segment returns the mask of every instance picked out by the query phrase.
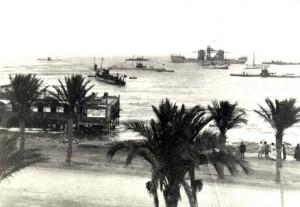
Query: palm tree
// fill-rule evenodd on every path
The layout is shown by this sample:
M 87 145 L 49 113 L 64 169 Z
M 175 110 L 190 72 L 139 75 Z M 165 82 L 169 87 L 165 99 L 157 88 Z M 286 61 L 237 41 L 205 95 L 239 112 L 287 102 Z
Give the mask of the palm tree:
M 220 141 L 223 145 L 225 148 L 225 145 L 227 137 L 226 135 L 227 131 L 233 128 L 238 127 L 241 123 L 247 124 L 247 119 L 244 118 L 246 114 L 244 110 L 240 108 L 237 107 L 238 103 L 231 104 L 230 102 L 226 101 L 213 101 L 211 107 L 209 104 L 208 108 L 215 123 L 220 133 Z M 218 171 L 219 177 L 220 179 L 224 179 L 224 166 L 220 165 L 215 165 L 216 170 Z
M 227 101 L 223 101 L 217 102 L 218 101 L 213 101 L 211 107 L 209 104 L 208 108 L 216 125 L 219 130 L 221 137 L 223 143 L 225 144 L 227 139 L 226 135 L 227 131 L 238 126 L 243 123 L 247 125 L 247 119 L 244 118 L 246 114 L 246 112 L 242 109 L 237 107 L 238 103 L 231 104 L 231 103 Z
M 35 103 L 37 99 L 40 95 L 45 89 L 40 89 L 43 82 L 41 79 L 36 78 L 36 76 L 32 74 L 26 74 L 28 75 L 20 74 L 16 74 L 13 78 L 10 74 L 9 76 L 11 84 L 11 88 L 12 89 L 7 92 L 8 99 L 12 102 L 14 108 L 18 113 L 19 118 L 20 122 L 20 135 L 21 133 L 20 142 L 20 148 L 22 151 L 25 147 L 25 124 L 26 116 L 30 110 L 31 106 Z
M 276 182 L 279 183 L 281 182 L 280 170 L 282 167 L 282 162 L 281 153 L 283 138 L 285 130 L 292 126 L 300 121 L 300 108 L 295 106 L 296 99 L 291 99 L 287 100 L 287 99 L 280 101 L 276 99 L 274 103 L 268 98 L 266 98 L 265 101 L 267 104 L 268 108 L 265 108 L 259 105 L 260 110 L 253 110 L 258 114 L 267 122 L 271 125 L 275 132 L 276 148 Z
M 200 133 L 204 126 L 210 121 L 209 118 L 204 117 L 205 113 L 205 108 L 198 106 L 193 107 L 187 110 L 183 104 L 180 109 L 167 99 L 162 101 L 158 108 L 152 106 L 154 112 L 157 118 L 156 120 L 151 119 L 149 124 L 139 121 L 124 122 L 124 124 L 127 130 L 131 130 L 141 135 L 144 139 L 138 140 L 125 141 L 113 143 L 107 153 L 108 157 L 112 158 L 117 151 L 124 149 L 128 150 L 128 155 L 125 164 L 129 165 L 135 156 L 139 156 L 146 160 L 152 167 L 152 180 L 147 182 L 146 186 L 149 192 L 153 195 L 155 206 L 159 205 L 157 190 L 160 189 L 163 193 L 165 203 L 167 207 L 173 207 L 177 206 L 180 195 L 180 187 L 183 186 L 189 199 L 191 206 L 197 206 L 196 191 L 202 190 L 202 181 L 195 178 L 195 174 L 194 169 L 201 164 L 206 164 L 210 162 L 209 158 L 213 154 L 208 152 L 211 149 L 209 145 L 203 146 L 201 142 L 209 133 Z M 188 172 L 191 180 L 190 186 L 186 181 L 185 176 Z M 214 160 L 218 160 L 217 156 Z M 211 146 L 216 147 L 216 145 Z
M 73 126 L 74 122 L 77 123 L 78 117 L 78 113 L 81 107 L 85 104 L 96 98 L 97 93 L 88 94 L 94 85 L 89 86 L 90 80 L 85 81 L 85 79 L 81 74 L 76 74 L 69 77 L 65 77 L 65 81 L 64 83 L 59 79 L 60 86 L 54 86 L 55 91 L 49 91 L 53 98 L 59 102 L 60 104 L 68 106 L 68 147 L 67 152 L 66 163 L 70 165 L 71 161 L 73 144 Z
M 10 137 L 1 135 L 0 138 L 0 181 L 9 178 L 13 174 L 25 168 L 34 164 L 46 161 L 47 159 L 43 157 L 39 150 L 35 149 L 17 150 L 16 143 L 17 143 L 18 135 L 15 135 Z

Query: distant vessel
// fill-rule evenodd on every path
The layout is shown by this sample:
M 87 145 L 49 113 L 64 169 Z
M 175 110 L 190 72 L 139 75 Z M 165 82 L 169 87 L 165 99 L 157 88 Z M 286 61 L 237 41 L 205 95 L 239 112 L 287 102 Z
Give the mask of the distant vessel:
M 137 77 L 135 76 L 130 76 L 129 79 L 137 79 Z
M 271 60 L 273 61 L 264 62 L 264 64 L 268 64 L 281 65 L 300 65 L 299 61 L 298 63 L 296 62 L 286 62 L 280 61 L 276 60 L 278 61 Z
M 58 61 L 63 61 L 60 59 L 54 59 L 50 57 L 46 57 L 48 58 L 39 58 L 36 60 L 41 61 L 47 61 L 51 62 Z
M 46 57 L 48 58 L 41 58 L 37 60 L 41 61 L 52 61 L 51 57 Z
M 246 65 L 246 68 L 244 69 L 259 69 L 263 66 L 261 65 L 259 65 L 255 64 L 255 53 L 253 53 L 253 61 L 252 65 Z
M 91 77 L 94 77 L 99 81 L 115 85 L 125 86 L 126 84 L 126 80 L 125 82 L 126 75 L 122 76 L 117 73 L 118 74 L 110 74 L 110 73 L 109 69 L 102 68 L 103 59 L 102 57 L 101 66 L 99 69 L 97 66 L 98 65 L 94 63 L 94 67 L 93 69 L 95 73 L 96 74 Z
M 143 57 L 138 57 L 134 58 L 135 57 L 126 59 L 124 60 L 128 61 L 148 61 L 150 60 Z
M 133 70 L 146 71 L 163 72 L 176 72 L 173 70 L 168 70 L 165 68 L 157 68 L 153 66 L 148 67 L 144 65 L 140 62 L 137 62 L 135 67 L 130 67 L 116 66 L 112 66 L 107 69 L 116 70 Z
M 271 78 L 300 78 L 300 75 L 290 74 L 276 75 L 276 73 L 270 73 L 267 68 L 261 70 L 261 73 L 257 74 L 249 74 L 244 72 L 241 74 L 230 74 L 230 76 L 247 77 L 254 77 Z
M 198 55 L 197 59 L 193 58 L 185 58 L 184 56 L 178 55 L 171 55 L 171 61 L 174 63 L 199 63 L 203 65 L 209 65 L 213 64 L 215 65 L 234 64 L 243 64 L 247 61 L 247 57 L 244 56 L 237 59 L 226 59 L 224 54 L 226 53 L 222 50 L 215 50 L 209 46 L 208 45 L 206 50 L 199 50 L 197 51 Z
M 118 73 L 115 75 L 110 74 L 108 69 L 100 69 L 102 70 L 98 70 L 95 74 L 95 78 L 99 81 L 107 83 L 116 85 L 125 86 L 126 84 L 125 80 L 125 76 L 120 76 Z

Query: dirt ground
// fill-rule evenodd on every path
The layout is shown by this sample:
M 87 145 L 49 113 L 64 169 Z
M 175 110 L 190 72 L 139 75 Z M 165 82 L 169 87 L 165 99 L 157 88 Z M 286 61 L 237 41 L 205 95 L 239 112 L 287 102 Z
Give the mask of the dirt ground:
M 72 162 L 71 166 L 67 166 L 65 163 L 67 143 L 66 140 L 66 135 L 62 133 L 46 133 L 26 133 L 26 148 L 40 148 L 45 157 L 49 158 L 49 162 L 36 165 L 42 168 L 63 168 L 67 169 L 91 171 L 99 171 L 110 174 L 111 172 L 120 174 L 129 175 L 131 174 L 149 177 L 151 175 L 150 166 L 142 159 L 136 158 L 130 166 L 124 166 L 126 156 L 125 152 L 119 152 L 111 161 L 107 158 L 106 154 L 110 140 L 94 140 L 92 141 L 87 138 L 79 138 L 74 145 L 73 151 Z M 229 172 L 226 172 L 226 178 L 223 180 L 219 180 L 215 171 L 212 166 L 208 165 L 201 166 L 196 173 L 196 177 L 201 179 L 205 182 L 212 183 L 229 183 L 235 185 L 258 186 L 274 188 L 275 187 L 279 187 L 275 182 L 275 174 L 276 162 L 274 161 L 263 159 L 257 159 L 256 149 L 257 143 L 247 143 L 246 141 L 247 151 L 245 155 L 245 160 L 249 162 L 252 171 L 248 176 L 242 172 L 237 176 L 230 176 Z M 283 161 L 282 178 L 284 187 L 288 189 L 295 189 L 300 190 L 300 162 L 295 161 L 292 156 L 292 149 L 288 151 L 287 160 Z M 2 130 L 0 133 L 8 133 Z

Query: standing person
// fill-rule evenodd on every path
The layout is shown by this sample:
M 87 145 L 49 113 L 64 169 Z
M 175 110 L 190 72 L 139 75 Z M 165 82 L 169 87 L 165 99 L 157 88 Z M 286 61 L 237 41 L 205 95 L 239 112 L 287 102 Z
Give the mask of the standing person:
M 262 140 L 258 145 L 258 159 L 262 159 L 263 147 Z
M 276 148 L 273 142 L 270 147 L 270 155 L 269 156 L 271 160 L 276 160 Z
M 269 159 L 270 146 L 268 145 L 266 141 L 264 143 L 264 148 L 265 158 L 268 159 Z
M 242 158 L 244 158 L 244 154 L 246 151 L 246 147 L 244 143 L 242 141 L 239 148 L 240 152 L 241 159 Z
M 295 149 L 294 158 L 297 160 L 295 161 L 300 161 L 300 147 L 298 143 Z
M 286 160 L 286 148 L 284 144 L 282 144 L 283 160 Z

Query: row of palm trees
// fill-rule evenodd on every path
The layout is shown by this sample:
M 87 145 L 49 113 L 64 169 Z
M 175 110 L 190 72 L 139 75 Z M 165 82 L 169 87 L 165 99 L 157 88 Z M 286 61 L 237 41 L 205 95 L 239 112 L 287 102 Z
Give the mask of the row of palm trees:
M 183 187 L 189 199 L 190 206 L 197 206 L 196 192 L 202 190 L 202 181 L 195 176 L 195 172 L 201 165 L 212 164 L 220 178 L 224 179 L 224 165 L 232 175 L 238 174 L 239 166 L 247 175 L 250 170 L 248 163 L 235 155 L 235 149 L 226 145 L 227 131 L 242 124 L 247 124 L 245 111 L 238 107 L 237 103 L 231 103 L 227 101 L 214 102 L 206 108 L 199 105 L 189 108 L 184 105 L 178 106 L 167 99 L 162 101 L 158 107 L 152 106 L 156 118 L 147 123 L 140 121 L 129 121 L 124 123 L 127 130 L 131 130 L 141 135 L 144 139 L 118 142 L 113 143 L 107 153 L 108 157 L 112 158 L 120 149 L 128 149 L 128 155 L 125 163 L 129 165 L 136 156 L 140 156 L 152 166 L 152 177 L 146 186 L 149 192 L 153 195 L 155 206 L 159 206 L 158 189 L 163 192 L 166 207 L 177 206 L 180 195 L 180 188 Z M 284 131 L 296 123 L 300 121 L 300 108 L 295 106 L 296 99 L 277 100 L 273 102 L 268 98 L 266 99 L 267 109 L 259 105 L 259 109 L 254 111 L 267 121 L 275 131 L 277 156 L 276 173 L 276 181 L 280 183 L 280 171 L 282 167 L 281 156 L 281 150 Z M 90 82 L 85 80 L 82 75 L 74 75 L 65 78 L 65 82 L 59 81 L 60 85 L 55 87 L 51 94 L 53 99 L 69 106 L 70 110 L 68 121 L 68 128 L 69 140 L 66 163 L 71 164 L 73 137 L 72 128 L 80 106 L 96 97 L 95 93 L 87 94 L 94 86 L 87 86 Z M 42 80 L 33 75 L 16 74 L 14 77 L 10 76 L 12 90 L 7 93 L 9 98 L 18 109 L 20 121 L 20 133 L 24 134 L 26 114 L 36 99 L 47 88 L 41 88 Z M 219 130 L 214 132 L 205 128 L 212 120 Z M 21 136 L 20 149 L 24 151 L 25 143 L 24 136 Z M 187 175 L 190 181 L 185 180 Z
M 139 134 L 143 138 L 140 140 L 128 141 L 124 141 L 113 143 L 107 153 L 109 158 L 113 158 L 116 152 L 126 148 L 128 154 L 125 164 L 129 165 L 135 157 L 140 156 L 152 166 L 152 179 L 146 185 L 147 189 L 153 195 L 155 207 L 159 206 L 157 191 L 162 190 L 166 207 L 176 207 L 180 198 L 180 187 L 183 187 L 188 197 L 191 206 L 198 206 L 197 201 L 196 192 L 202 189 L 202 180 L 196 179 L 195 170 L 204 164 L 212 164 L 215 168 L 220 178 L 224 178 L 223 166 L 226 166 L 229 171 L 232 175 L 237 175 L 239 166 L 247 175 L 250 170 L 248 163 L 235 155 L 234 149 L 226 145 L 226 132 L 231 129 L 242 124 L 246 124 L 245 111 L 237 107 L 237 103 L 232 104 L 227 101 L 213 102 L 212 106 L 208 106 L 209 115 L 205 116 L 206 112 L 205 108 L 198 105 L 189 109 L 183 105 L 179 107 L 172 103 L 167 99 L 161 102 L 158 108 L 152 106 L 156 119 L 151 119 L 149 123 L 145 123 L 140 121 L 130 121 L 125 123 L 125 128 Z M 276 182 L 280 184 L 280 169 L 282 168 L 281 153 L 282 143 L 284 131 L 296 123 L 300 121 L 300 108 L 295 106 L 296 99 L 286 99 L 282 101 L 276 100 L 273 102 L 267 97 L 266 101 L 268 108 L 263 107 L 259 105 L 259 110 L 253 110 L 268 122 L 275 131 L 276 149 L 277 153 L 276 176 Z M 203 128 L 211 121 L 214 121 L 219 131 L 218 133 Z M 185 178 L 187 174 L 191 183 L 189 185 Z
M 26 114 L 28 114 L 32 106 L 37 102 L 39 97 L 47 90 L 50 94 L 51 96 L 50 98 L 51 100 L 61 104 L 67 105 L 69 109 L 68 118 L 68 145 L 66 162 L 70 164 L 72 155 L 73 137 L 73 123 L 77 121 L 78 113 L 81 106 L 90 101 L 96 98 L 97 93 L 89 93 L 94 85 L 89 85 L 90 81 L 85 79 L 82 75 L 78 74 L 73 75 L 70 77 L 65 77 L 64 82 L 59 79 L 59 86 L 53 86 L 54 90 L 48 90 L 48 87 L 42 88 L 43 81 L 32 74 L 17 74 L 14 76 L 9 76 L 11 85 L 11 89 L 5 93 L 6 98 L 11 101 L 14 108 L 18 113 L 18 115 L 20 126 L 20 150 L 24 150 L 25 146 L 25 130 Z

